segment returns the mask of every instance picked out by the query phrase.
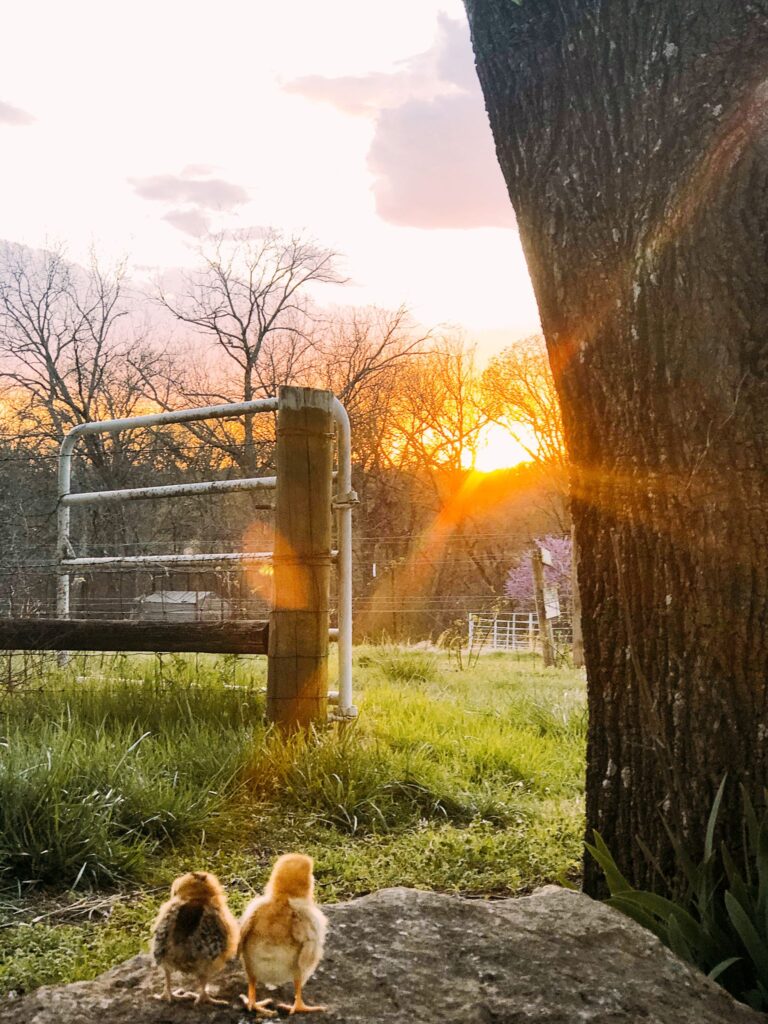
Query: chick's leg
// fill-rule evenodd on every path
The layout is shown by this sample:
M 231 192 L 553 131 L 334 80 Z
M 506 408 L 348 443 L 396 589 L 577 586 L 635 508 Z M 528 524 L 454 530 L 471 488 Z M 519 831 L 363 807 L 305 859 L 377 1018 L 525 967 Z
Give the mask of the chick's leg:
M 162 994 L 155 994 L 154 998 L 160 1001 L 164 1001 L 170 1003 L 173 1001 L 173 995 L 171 989 L 171 973 L 169 969 L 164 967 L 163 969 L 164 973 L 164 988 Z
M 321 1005 L 313 1006 L 305 1003 L 302 996 L 302 985 L 301 978 L 294 978 L 294 983 L 295 995 L 293 1004 L 279 1004 L 280 1008 L 288 1010 L 289 1014 L 317 1012 L 324 1012 L 327 1008 Z
M 268 1005 L 272 1003 L 272 999 L 268 998 L 260 1001 L 256 1001 L 256 981 L 249 976 L 248 981 L 248 991 L 247 996 L 242 994 L 240 998 L 249 1011 L 256 1011 L 260 1016 L 272 1017 L 276 1016 L 276 1011 L 268 1009 Z
M 208 1004 L 225 1006 L 229 1004 L 228 1000 L 216 998 L 211 995 L 208 988 L 208 978 L 201 978 L 198 992 L 195 996 L 194 1001 L 194 1005 Z

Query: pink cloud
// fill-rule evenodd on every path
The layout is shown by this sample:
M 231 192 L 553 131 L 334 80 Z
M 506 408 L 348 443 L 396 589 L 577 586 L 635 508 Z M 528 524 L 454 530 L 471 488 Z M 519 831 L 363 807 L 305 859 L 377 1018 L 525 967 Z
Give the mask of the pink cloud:
M 136 179 L 128 179 L 137 195 L 145 199 L 189 203 L 199 207 L 210 209 L 229 209 L 245 202 L 248 198 L 248 192 L 242 187 L 218 178 L 195 178 L 184 174 L 178 175 L 165 174 Z
M 162 219 L 166 221 L 174 227 L 181 231 L 194 237 L 200 237 L 208 233 L 210 229 L 209 221 L 205 215 L 198 210 L 192 209 L 187 210 L 173 210 L 164 215 Z
M 347 114 L 370 116 L 375 119 L 375 133 L 367 159 L 375 177 L 373 187 L 377 212 L 384 220 L 398 225 L 431 229 L 442 228 L 514 227 L 515 219 L 496 159 L 490 129 L 475 71 L 467 23 L 440 15 L 436 42 L 431 49 L 404 62 L 397 72 L 335 78 L 309 75 L 287 84 L 286 89 L 317 101 L 328 102 Z
M 373 187 L 377 211 L 382 218 L 394 224 L 423 228 L 445 228 L 514 227 L 515 218 L 494 153 L 492 139 L 483 108 L 474 95 L 440 97 L 431 101 L 415 101 L 381 113 L 369 155 L 369 166 L 376 176 Z
M 37 119 L 26 111 L 0 100 L 0 124 L 12 126 L 25 126 L 33 123 Z

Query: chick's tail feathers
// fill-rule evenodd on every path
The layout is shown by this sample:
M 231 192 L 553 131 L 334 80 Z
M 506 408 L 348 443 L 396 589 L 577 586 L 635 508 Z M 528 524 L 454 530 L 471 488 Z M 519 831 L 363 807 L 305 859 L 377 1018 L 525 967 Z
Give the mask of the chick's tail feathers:
M 180 906 L 175 916 L 173 927 L 173 939 L 177 942 L 182 942 L 196 932 L 200 925 L 203 915 L 204 909 L 202 904 L 198 903 L 185 903 Z

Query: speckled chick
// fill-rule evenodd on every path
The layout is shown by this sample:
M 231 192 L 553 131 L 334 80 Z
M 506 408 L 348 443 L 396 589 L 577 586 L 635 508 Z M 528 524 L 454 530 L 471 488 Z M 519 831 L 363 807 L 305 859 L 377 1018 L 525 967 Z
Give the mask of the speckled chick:
M 228 908 L 225 892 L 215 875 L 205 872 L 191 872 L 177 878 L 172 885 L 170 899 L 163 904 L 153 925 L 152 953 L 155 963 L 163 969 L 165 981 L 163 993 L 155 997 L 171 1003 L 174 999 L 193 999 L 195 1004 L 208 1003 L 226 1005 L 226 1001 L 213 998 L 208 991 L 209 982 L 237 952 L 239 936 L 238 924 Z M 195 976 L 199 982 L 197 992 L 171 991 L 171 972 L 174 970 Z
M 257 1003 L 256 994 L 258 984 L 273 988 L 291 981 L 294 986 L 294 1003 L 279 1005 L 291 1014 L 326 1010 L 324 1006 L 312 1006 L 305 1003 L 302 994 L 302 987 L 315 971 L 322 957 L 328 920 L 314 902 L 313 860 L 302 854 L 287 854 L 280 857 L 275 864 L 263 896 L 258 897 L 249 904 L 241 920 L 240 952 L 248 979 L 248 995 L 241 997 L 247 1008 L 268 1016 L 274 1016 L 274 1012 L 267 1009 L 270 998 Z

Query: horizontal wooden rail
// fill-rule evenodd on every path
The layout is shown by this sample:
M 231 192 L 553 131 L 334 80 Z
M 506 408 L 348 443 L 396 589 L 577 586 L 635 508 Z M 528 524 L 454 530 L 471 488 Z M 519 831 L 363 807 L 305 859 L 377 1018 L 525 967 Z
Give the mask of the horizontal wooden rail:
M 125 620 L 83 619 L 0 618 L 0 650 L 104 651 L 115 652 L 169 652 L 255 654 L 266 654 L 268 647 L 268 622 L 259 620 L 210 622 L 181 622 L 177 623 Z

